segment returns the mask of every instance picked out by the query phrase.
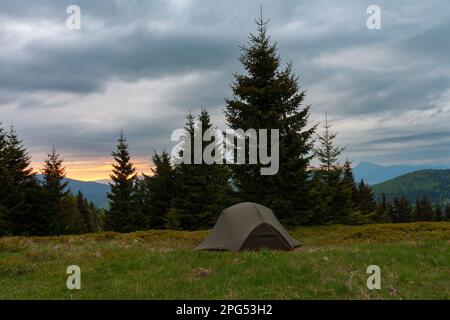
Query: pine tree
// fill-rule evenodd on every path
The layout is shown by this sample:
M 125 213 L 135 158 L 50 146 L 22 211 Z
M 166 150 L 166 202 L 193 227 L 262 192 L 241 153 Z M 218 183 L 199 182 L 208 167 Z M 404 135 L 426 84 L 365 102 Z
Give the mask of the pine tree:
M 191 144 L 185 143 L 180 153 L 180 157 L 183 158 L 186 152 L 190 153 L 190 164 L 182 162 L 175 167 L 175 182 L 173 205 L 170 217 L 172 221 L 171 224 L 177 224 L 184 229 L 202 229 L 212 227 L 222 209 L 230 204 L 229 199 L 231 192 L 231 188 L 228 181 L 227 167 L 221 164 L 207 164 L 203 158 L 200 164 L 194 164 L 194 135 L 197 134 L 203 137 L 206 131 L 215 129 L 206 110 L 203 108 L 198 118 L 198 125 L 195 124 L 193 115 L 190 112 L 187 116 L 186 129 L 187 138 L 191 138 Z M 221 141 L 204 141 L 202 140 L 201 152 L 203 154 L 208 145 L 212 143 L 214 147 L 221 148 Z M 215 156 L 214 151 L 210 155 Z M 190 145 L 191 150 L 186 148 Z
M 80 234 L 85 232 L 84 227 L 84 222 L 80 212 L 77 205 L 77 201 L 76 197 L 71 194 L 67 194 L 61 201 L 59 208 L 57 219 L 58 230 L 56 234 Z
M 168 217 L 167 218 L 168 213 L 171 208 L 174 191 L 174 169 L 171 163 L 169 154 L 165 151 L 160 154 L 155 153 L 152 158 L 153 166 L 151 176 L 143 175 L 143 178 L 139 180 L 137 185 L 142 211 L 147 219 L 148 227 L 152 229 L 164 229 L 166 225 Z
M 374 199 L 372 188 L 362 180 L 361 181 L 358 190 L 358 196 L 359 202 L 358 207 L 362 214 L 367 214 L 371 213 L 375 210 L 376 206 Z
M 117 150 L 111 153 L 115 162 L 113 165 L 113 172 L 110 176 L 113 182 L 109 183 L 111 190 L 108 194 L 110 209 L 106 212 L 105 221 L 105 229 L 120 232 L 129 232 L 145 228 L 145 220 L 143 216 L 135 202 L 135 190 L 134 185 L 136 178 L 135 167 L 131 161 L 127 143 L 122 131 L 118 140 Z
M 104 230 L 104 210 L 102 209 L 97 208 L 95 204 L 91 201 L 88 201 L 89 205 L 89 209 L 92 214 L 92 232 L 95 232 Z
M 60 155 L 56 151 L 55 147 L 52 147 L 51 153 L 48 153 L 48 157 L 45 161 L 44 170 L 43 168 L 42 172 L 44 176 L 44 181 L 43 185 L 47 192 L 48 198 L 51 202 L 58 203 L 62 198 L 68 194 L 67 187 L 68 183 L 65 179 L 65 169 L 63 165 L 63 160 Z
M 339 158 L 345 148 L 339 147 L 335 145 L 334 141 L 337 135 L 337 133 L 332 130 L 326 112 L 325 117 L 325 121 L 323 127 L 323 133 L 318 135 L 319 147 L 315 151 L 316 156 L 320 163 L 320 168 L 324 175 L 327 180 L 331 181 L 336 178 L 336 173 L 340 173 Z
M 231 187 L 228 180 L 229 174 L 228 167 L 220 163 L 214 163 L 210 164 L 204 163 L 197 169 L 201 170 L 199 173 L 205 183 L 205 187 L 204 191 L 204 206 L 200 221 L 203 221 L 200 227 L 203 228 L 209 228 L 213 226 L 217 219 L 222 209 L 230 205 L 231 198 Z M 226 162 L 220 151 L 223 146 L 223 142 L 221 139 L 211 138 L 212 141 L 203 140 L 202 145 L 202 152 L 208 152 L 208 146 L 215 146 L 211 153 L 210 151 L 210 156 L 215 159 L 220 158 L 222 162 Z M 217 131 L 217 128 L 213 126 L 209 114 L 203 107 L 198 118 L 198 119 L 202 126 L 202 135 L 204 136 L 207 130 L 212 130 Z M 216 150 L 219 150 L 218 154 L 216 156 Z
M 346 223 L 349 215 L 353 210 L 352 197 L 352 186 L 353 176 L 351 170 L 351 164 L 347 162 L 346 175 L 340 179 L 344 172 L 339 163 L 338 159 L 344 149 L 335 145 L 336 133 L 332 131 L 331 126 L 326 115 L 322 133 L 318 135 L 319 144 L 315 151 L 317 157 L 320 163 L 320 167 L 316 170 L 315 174 L 319 177 L 320 183 L 320 190 L 319 205 L 316 209 L 316 214 L 325 219 L 321 221 L 316 218 L 316 223 Z M 319 210 L 325 211 L 320 213 Z
M 79 190 L 76 197 L 77 207 L 78 210 L 82 219 L 83 224 L 82 228 L 82 232 L 87 233 L 95 232 L 97 228 L 96 227 L 96 208 L 85 198 L 80 190 Z
M 261 164 L 231 165 L 232 181 L 239 193 L 241 201 L 251 201 L 258 202 L 272 208 L 282 222 L 292 225 L 298 224 L 306 221 L 311 209 L 309 189 L 310 177 L 307 169 L 311 159 L 312 143 L 312 136 L 316 127 L 307 128 L 309 119 L 309 106 L 302 107 L 306 92 L 299 89 L 298 79 L 293 72 L 293 67 L 290 62 L 285 69 L 280 69 L 281 61 L 275 44 L 271 44 L 267 31 L 267 24 L 262 17 L 256 20 L 257 26 L 257 35 L 251 34 L 248 45 L 243 47 L 240 60 L 247 74 L 235 74 L 235 80 L 232 85 L 233 99 L 226 100 L 226 118 L 230 128 L 246 130 L 251 129 L 279 129 L 279 170 L 277 174 L 270 176 L 260 174 Z M 246 160 L 250 151 L 246 147 Z
M 31 159 L 27 152 L 26 148 L 23 146 L 23 142 L 18 137 L 14 127 L 11 127 L 10 132 L 6 135 L 5 160 L 7 169 L 12 177 L 14 181 L 14 183 L 20 186 L 27 183 L 33 178 L 32 169 L 30 166 Z
M 403 197 L 395 198 L 394 201 L 391 215 L 392 217 L 392 222 L 400 223 L 409 222 L 413 220 L 413 211 L 412 207 L 406 197 L 402 196 Z
M 414 210 L 414 220 L 418 221 L 422 221 L 424 220 L 424 216 L 423 211 L 424 211 L 422 207 L 422 202 L 419 196 L 417 196 Z
M 375 222 L 383 223 L 387 223 L 392 222 L 392 207 L 391 203 L 387 201 L 386 194 L 382 192 L 382 200 L 377 207 L 376 212 L 374 219 Z
M 4 222 L 8 229 L 10 234 L 29 234 L 29 230 L 40 229 L 42 226 L 42 218 L 35 209 L 34 204 L 26 200 L 32 198 L 39 192 L 37 182 L 30 166 L 30 157 L 18 136 L 13 126 L 6 135 L 2 131 L 2 149 L 0 157 L 1 182 L 0 187 L 0 204 L 3 208 Z
M 356 207 L 359 201 L 358 200 L 358 190 L 357 185 L 354 179 L 351 162 L 347 159 L 346 160 L 343 167 L 343 172 L 342 183 L 349 189 L 350 189 L 351 194 L 351 198 L 352 208 Z
M 72 211 L 69 212 L 67 206 L 63 206 L 64 198 L 69 194 L 67 189 L 68 183 L 65 179 L 65 169 L 63 165 L 63 161 L 60 156 L 56 151 L 55 147 L 53 147 L 49 154 L 48 152 L 48 157 L 45 161 L 44 167 L 42 171 L 44 177 L 43 186 L 47 204 L 45 210 L 48 221 L 48 229 L 47 231 L 49 235 L 58 234 L 66 234 L 71 233 L 71 217 Z
M 429 200 L 428 196 L 426 194 L 422 197 L 421 204 L 421 211 L 422 209 L 421 215 L 423 220 L 426 221 L 433 221 L 436 219 L 432 204 L 431 203 Z

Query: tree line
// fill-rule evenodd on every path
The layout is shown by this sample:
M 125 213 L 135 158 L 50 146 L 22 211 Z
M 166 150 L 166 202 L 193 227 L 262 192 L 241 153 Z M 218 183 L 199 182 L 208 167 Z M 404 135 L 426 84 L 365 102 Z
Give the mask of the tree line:
M 266 24 L 262 19 L 257 19 L 257 34 L 251 34 L 247 45 L 243 46 L 240 61 L 245 72 L 233 74 L 232 98 L 226 100 L 224 111 L 228 127 L 232 129 L 279 129 L 279 172 L 275 175 L 260 175 L 261 164 L 231 165 L 174 163 L 167 152 L 155 153 L 152 158 L 152 175 L 137 174 L 129 152 L 125 134 L 121 131 L 116 149 L 111 153 L 114 161 L 108 197 L 110 206 L 104 213 L 90 203 L 80 194 L 76 197 L 69 194 L 64 181 L 65 174 L 61 158 L 54 149 L 49 154 L 43 170 L 43 183 L 39 182 L 31 171 L 29 157 L 13 130 L 7 134 L 0 130 L 0 233 L 44 235 L 87 232 L 99 230 L 126 232 L 148 229 L 175 229 L 190 230 L 211 228 L 222 209 L 237 202 L 248 201 L 257 202 L 272 208 L 279 219 L 287 226 L 331 224 L 358 224 L 378 222 L 401 222 L 421 220 L 444 220 L 448 218 L 449 206 L 444 209 L 432 204 L 424 197 L 413 206 L 402 198 L 389 202 L 385 199 L 379 204 L 375 203 L 371 187 L 363 181 L 355 183 L 350 161 L 341 164 L 339 160 L 344 149 L 335 144 L 336 134 L 326 118 L 322 128 L 310 123 L 310 106 L 303 106 L 306 93 L 302 88 L 290 62 L 283 68 L 275 43 L 271 43 Z M 215 128 L 206 109 L 202 109 L 199 115 L 187 114 L 185 130 L 193 140 L 196 131 Z M 177 156 L 182 157 L 193 144 L 186 142 Z M 250 151 L 248 147 L 244 150 L 247 160 Z M 202 146 L 203 150 L 212 142 L 204 142 Z M 202 122 L 201 128 L 195 124 L 197 120 Z
M 0 125 L 0 235 L 21 235 L 26 236 L 30 235 L 43 236 L 95 232 L 99 229 L 102 212 L 83 196 L 81 192 L 74 196 L 67 189 L 67 183 L 64 179 L 65 173 L 60 156 L 53 147 L 43 167 L 41 180 L 33 171 L 30 165 L 30 157 L 27 152 L 13 127 L 7 132 Z

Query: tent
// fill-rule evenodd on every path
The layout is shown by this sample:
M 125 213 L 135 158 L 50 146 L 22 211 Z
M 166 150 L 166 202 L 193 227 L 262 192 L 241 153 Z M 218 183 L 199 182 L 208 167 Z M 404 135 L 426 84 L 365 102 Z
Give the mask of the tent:
M 267 248 L 277 250 L 291 250 L 300 245 L 298 241 L 291 237 L 283 227 L 275 216 L 272 210 L 262 205 L 249 202 L 237 204 L 223 210 L 217 222 L 205 240 L 193 250 L 228 250 L 232 251 L 253 250 L 257 250 L 261 248 Z

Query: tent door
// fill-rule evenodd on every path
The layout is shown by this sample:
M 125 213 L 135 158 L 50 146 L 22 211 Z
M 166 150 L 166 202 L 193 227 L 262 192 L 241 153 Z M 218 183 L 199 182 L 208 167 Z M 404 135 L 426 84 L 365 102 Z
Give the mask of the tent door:
M 283 237 L 275 228 L 268 224 L 264 223 L 256 227 L 250 234 L 241 246 L 240 250 L 248 250 L 252 251 L 261 249 L 266 248 L 276 250 L 290 250 L 292 249 L 285 239 Z

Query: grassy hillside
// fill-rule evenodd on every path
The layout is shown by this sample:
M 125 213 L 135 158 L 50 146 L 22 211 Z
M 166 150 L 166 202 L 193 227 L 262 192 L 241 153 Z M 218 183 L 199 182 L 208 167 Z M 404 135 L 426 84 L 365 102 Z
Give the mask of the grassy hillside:
M 448 169 L 444 167 L 425 165 L 412 166 L 410 165 L 397 165 L 385 166 L 379 165 L 372 163 L 363 161 L 353 168 L 353 173 L 357 182 L 359 182 L 362 178 L 367 183 L 371 185 L 383 182 L 397 177 L 408 173 L 426 169 Z
M 450 202 L 450 170 L 422 170 L 416 172 L 410 173 L 393 179 L 373 186 L 373 188 L 377 201 L 381 200 L 381 194 L 384 192 L 389 200 L 400 196 L 406 196 L 408 200 L 414 202 L 418 196 L 422 196 L 426 193 L 432 202 Z
M 46 238 L 0 238 L 0 299 L 231 299 L 368 299 L 372 298 L 395 299 L 450 299 L 450 276 L 450 223 L 433 223 L 389 224 L 361 226 L 333 226 L 295 229 L 291 234 L 303 243 L 302 247 L 292 252 L 273 252 L 269 251 L 236 253 L 224 252 L 192 252 L 192 248 L 206 236 L 207 232 L 150 231 L 127 234 L 106 233 Z M 70 292 L 66 287 L 66 267 L 72 264 L 80 265 L 82 272 L 82 290 Z M 382 290 L 368 290 L 366 286 L 366 267 L 372 264 L 381 266 Z

